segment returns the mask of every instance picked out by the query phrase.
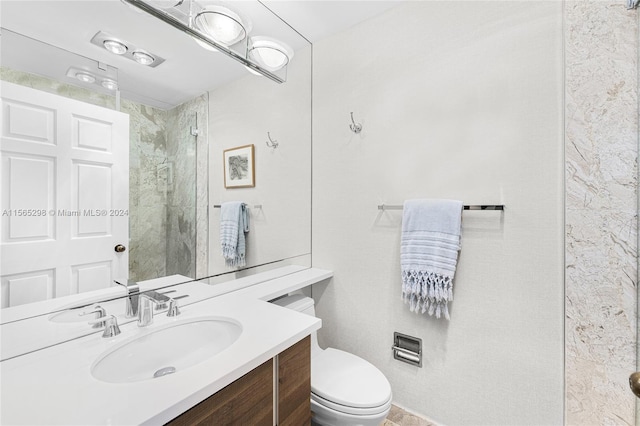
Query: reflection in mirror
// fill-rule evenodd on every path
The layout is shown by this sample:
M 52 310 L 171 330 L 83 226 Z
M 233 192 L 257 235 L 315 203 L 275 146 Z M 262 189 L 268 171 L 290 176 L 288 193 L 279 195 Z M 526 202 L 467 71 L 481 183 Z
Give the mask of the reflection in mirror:
M 250 17 L 253 25 L 244 49 L 250 60 L 275 61 L 266 52 L 250 51 L 260 37 L 279 40 L 296 54 L 286 68 L 286 82 L 281 84 L 250 74 L 244 65 L 203 47 L 189 35 L 120 1 L 31 1 L 1 3 L 2 46 L 0 74 L 3 98 L 6 87 L 15 86 L 19 93 L 37 89 L 36 101 L 3 100 L 2 159 L 2 210 L 37 209 L 48 212 L 37 228 L 25 226 L 11 234 L 9 217 L 2 217 L 2 324 L 14 324 L 25 318 L 54 324 L 57 342 L 87 333 L 71 327 L 66 312 L 49 321 L 53 313 L 94 305 L 125 296 L 125 290 L 112 282 L 133 279 L 146 288 L 161 288 L 202 278 L 206 284 L 217 284 L 287 265 L 310 266 L 311 72 L 311 45 L 259 2 L 238 2 L 240 15 Z M 220 251 L 218 205 L 227 201 L 242 201 L 263 208 L 250 210 L 250 231 L 247 237 L 247 266 L 241 269 L 225 267 Z M 60 200 L 50 161 L 56 154 L 35 130 L 33 117 L 40 119 L 45 137 L 50 129 L 67 126 L 71 147 L 89 156 L 70 161 L 75 168 L 61 187 L 69 194 Z M 255 186 L 251 188 L 224 188 L 222 151 L 247 144 L 255 147 Z M 53 243 L 34 250 L 38 242 L 54 243 L 66 226 L 70 240 L 97 237 L 105 244 L 100 248 L 119 262 L 89 257 L 99 250 L 80 245 L 74 249 L 84 257 L 70 261 L 69 251 L 52 248 Z M 117 56 L 91 41 L 105 33 L 164 61 L 156 67 L 145 66 L 131 57 Z M 40 111 L 56 111 L 56 107 L 30 108 L 40 102 L 59 98 L 80 106 L 80 113 L 67 106 L 71 126 Z M 118 174 L 103 166 L 110 148 L 126 146 L 127 168 Z M 63 212 L 111 209 L 123 214 L 97 217 L 59 214 Z M 110 120 L 124 120 L 124 132 L 112 130 L 108 138 L 97 131 L 109 127 Z M 126 182 L 122 190 L 111 190 L 107 177 Z M 9 118 L 10 105 L 29 106 L 16 113 L 13 123 Z M 275 150 L 266 145 L 268 133 L 281 144 Z M 76 77 L 81 71 L 93 74 L 95 81 Z M 41 176 L 46 185 L 32 184 L 34 176 Z M 85 192 L 70 189 L 73 182 L 84 186 Z M 9 135 L 7 123 L 16 124 L 14 135 Z M 116 227 L 124 229 L 122 236 L 113 236 Z M 53 258 L 69 262 L 61 268 Z M 119 244 L 126 248 L 124 252 L 114 250 Z M 213 2 L 203 1 L 199 4 L 205 8 Z
M 2 71 L 3 87 L 3 110 L 9 120 L 5 123 L 2 144 L 2 161 L 6 175 L 3 181 L 3 205 L 2 304 L 4 308 L 113 287 L 113 281 L 142 280 L 180 273 L 186 279 L 196 277 L 196 198 L 197 132 L 206 150 L 206 124 L 198 128 L 198 117 L 205 124 L 207 115 L 207 93 L 169 110 L 162 110 L 132 102 L 95 87 L 94 81 L 78 80 L 67 72 L 61 81 L 33 73 L 34 69 L 17 52 L 41 52 L 45 58 L 57 58 L 99 80 L 99 63 L 3 29 Z M 37 110 L 55 111 L 56 122 L 48 135 L 49 116 L 33 114 Z M 28 132 L 22 132 L 13 123 L 21 118 L 29 122 Z M 46 168 L 43 179 L 36 179 L 43 163 Z M 41 159 L 42 155 L 59 165 L 55 168 Z M 62 167 L 71 151 L 71 167 Z M 40 129 L 43 133 L 42 141 L 32 134 Z M 206 259 L 202 258 L 204 266 L 201 277 L 206 275 Z M 202 172 L 206 177 L 206 163 L 201 162 Z M 33 212 L 36 216 L 22 217 Z

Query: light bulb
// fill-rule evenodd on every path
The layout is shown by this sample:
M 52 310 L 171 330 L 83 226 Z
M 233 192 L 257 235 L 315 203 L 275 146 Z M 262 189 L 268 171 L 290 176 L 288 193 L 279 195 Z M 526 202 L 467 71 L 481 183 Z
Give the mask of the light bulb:
M 155 60 L 156 59 L 152 56 L 142 51 L 134 51 L 132 55 L 136 61 L 137 62 L 143 65 L 148 65 L 152 64 Z
M 276 71 L 286 66 L 293 56 L 293 51 L 290 47 L 279 41 L 266 37 L 257 36 L 251 38 L 250 42 L 249 57 L 251 60 L 260 66 L 270 71 Z
M 75 74 L 75 77 L 79 80 L 83 82 L 91 84 L 95 82 L 96 81 L 95 77 L 91 74 L 83 72 L 79 72 Z
M 114 40 L 108 39 L 103 42 L 104 47 L 109 51 L 115 54 L 121 55 L 127 52 L 128 49 L 126 45 L 116 40 Z
M 118 86 L 116 81 L 109 79 L 103 79 L 101 83 L 102 87 L 106 88 L 106 89 L 114 91 L 118 89 Z
M 230 46 L 246 38 L 249 31 L 249 23 L 243 21 L 238 14 L 225 7 L 219 6 L 208 6 L 198 13 L 194 20 L 197 29 L 209 36 L 215 41 L 226 46 Z

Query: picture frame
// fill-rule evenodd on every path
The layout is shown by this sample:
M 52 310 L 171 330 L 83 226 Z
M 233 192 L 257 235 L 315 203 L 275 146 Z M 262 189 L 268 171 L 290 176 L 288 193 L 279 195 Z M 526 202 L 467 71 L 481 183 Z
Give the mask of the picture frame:
M 255 172 L 254 149 L 254 144 L 225 149 L 223 153 L 224 169 L 224 182 L 225 188 L 242 188 L 255 187 Z

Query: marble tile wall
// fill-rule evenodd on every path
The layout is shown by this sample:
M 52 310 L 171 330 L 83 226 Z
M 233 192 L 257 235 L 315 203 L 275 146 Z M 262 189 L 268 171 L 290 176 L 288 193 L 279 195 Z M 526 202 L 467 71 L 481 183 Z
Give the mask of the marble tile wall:
M 167 144 L 166 140 L 167 112 L 124 100 L 120 110 L 130 115 L 130 232 L 129 254 L 130 279 L 138 281 L 167 275 L 166 267 L 167 251 L 166 245 L 167 235 L 167 186 L 166 182 Z
M 565 331 L 566 425 L 583 425 L 635 424 L 635 398 L 628 388 L 628 376 L 636 367 L 637 200 L 638 116 L 637 58 L 638 50 L 638 11 L 626 11 L 624 1 L 565 1 L 565 130 L 566 228 Z
M 167 275 L 180 274 L 192 277 L 206 275 L 206 270 L 201 270 L 207 261 L 206 252 L 198 249 L 206 246 L 206 240 L 202 242 L 202 237 L 208 235 L 207 220 L 197 220 L 207 205 L 207 177 L 200 174 L 207 171 L 206 155 L 207 139 L 208 95 L 204 94 L 169 111 L 166 130 L 167 136 L 167 159 L 173 170 L 171 182 L 167 186 Z M 191 128 L 199 130 L 197 136 L 191 134 Z M 200 270 L 196 271 L 197 265 L 200 265 Z

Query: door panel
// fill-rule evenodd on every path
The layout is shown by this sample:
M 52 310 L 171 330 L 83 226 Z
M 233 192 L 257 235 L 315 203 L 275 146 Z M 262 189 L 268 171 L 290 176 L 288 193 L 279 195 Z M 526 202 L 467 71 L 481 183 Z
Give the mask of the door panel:
M 116 253 L 113 248 L 118 244 L 128 246 L 129 152 L 129 119 L 126 114 L 13 84 L 2 82 L 1 174 L 2 178 L 1 257 L 2 308 L 111 286 L 114 279 L 127 281 L 128 276 L 128 252 Z

